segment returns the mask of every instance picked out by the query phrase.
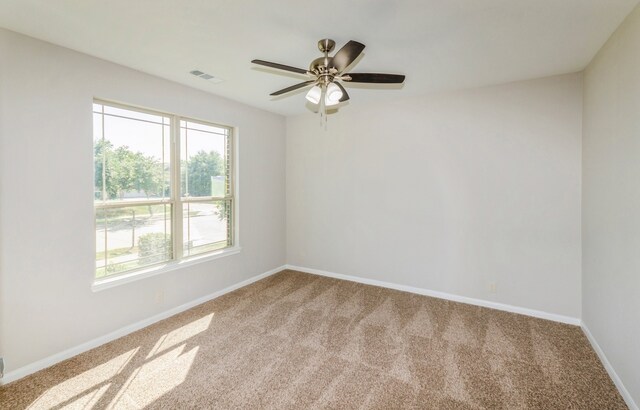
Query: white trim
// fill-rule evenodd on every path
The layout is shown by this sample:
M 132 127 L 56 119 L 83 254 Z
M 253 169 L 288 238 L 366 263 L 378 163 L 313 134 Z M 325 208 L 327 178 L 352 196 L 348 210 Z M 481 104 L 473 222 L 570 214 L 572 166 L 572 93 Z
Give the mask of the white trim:
M 581 320 L 577 318 L 531 309 L 489 301 L 420 288 L 371 279 L 347 275 L 309 268 L 290 265 L 286 265 L 287 269 L 295 270 L 307 273 L 339 279 L 392 289 L 423 295 L 462 303 L 485 307 L 524 315 L 553 321 L 578 326 L 581 324 Z
M 206 262 L 220 258 L 240 253 L 241 247 L 231 247 L 203 255 L 198 255 L 180 260 L 167 262 L 167 263 L 129 272 L 119 275 L 95 280 L 91 287 L 92 291 L 96 292 L 161 274 L 189 266 Z
M 581 327 L 588 340 L 600 359 L 604 367 L 620 393 L 630 410 L 640 410 L 638 406 L 634 401 L 631 395 L 625 387 L 622 381 L 607 358 L 605 354 L 584 322 L 582 322 Z
M 109 342 L 146 327 L 196 306 L 267 277 L 284 270 L 286 266 L 281 266 L 250 278 L 208 295 L 199 298 L 168 310 L 143 320 L 124 327 L 107 334 L 45 358 L 7 373 L 0 380 L 0 386 L 17 380 L 38 371 Z

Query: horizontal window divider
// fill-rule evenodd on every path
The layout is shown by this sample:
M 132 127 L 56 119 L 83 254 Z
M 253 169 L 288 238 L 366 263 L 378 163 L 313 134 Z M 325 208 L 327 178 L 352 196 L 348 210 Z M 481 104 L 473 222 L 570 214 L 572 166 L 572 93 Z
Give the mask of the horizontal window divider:
M 166 256 L 166 253 L 159 253 L 150 255 L 120 262 L 117 262 L 109 264 L 108 267 L 115 267 L 128 264 L 130 263 L 142 261 L 160 256 Z M 143 265 L 141 268 L 147 267 L 155 265 L 155 264 L 164 263 L 174 260 L 173 258 L 169 257 L 157 262 L 153 262 Z M 101 267 L 96 267 L 96 269 L 105 269 L 105 266 L 99 266 Z M 117 274 L 110 274 L 115 276 Z
M 207 131 L 195 128 L 186 127 L 184 126 L 179 127 L 184 130 L 194 131 L 203 133 L 208 134 L 224 136 L 228 136 L 227 135 L 226 133 L 221 133 L 217 132 Z
M 218 245 L 224 243 L 226 243 L 226 240 L 221 240 L 219 241 L 213 242 L 209 242 L 204 244 L 192 246 L 189 246 L 190 249 L 193 249 L 205 247 Z
M 164 112 L 149 109 L 133 105 L 123 104 L 113 101 L 98 99 L 94 99 L 94 104 L 102 105 L 110 107 L 124 110 L 128 110 L 140 112 L 146 114 L 154 115 L 162 117 L 176 117 L 176 115 Z M 129 117 L 122 117 L 128 119 L 136 119 Z M 94 111 L 92 112 L 101 114 L 103 113 Z M 109 113 L 104 113 L 107 115 L 114 115 Z
M 133 269 L 115 273 L 108 274 L 102 277 L 94 279 L 94 284 L 103 281 L 107 279 L 112 279 L 117 280 L 123 277 L 140 272 L 157 269 L 165 266 L 176 261 L 173 259 L 170 260 L 160 261 L 139 267 Z M 114 264 L 111 266 L 116 266 L 119 264 Z M 104 270 L 104 267 L 99 268 Z
M 96 209 L 104 209 L 117 208 L 137 206 L 160 205 L 171 205 L 174 201 L 170 199 L 152 200 L 151 198 L 150 200 L 130 201 L 108 202 L 97 202 L 94 204 Z
M 233 200 L 233 197 L 182 197 L 180 201 L 180 202 L 184 203 L 188 203 L 209 202 L 220 201 Z
M 193 123 L 206 126 L 212 126 L 219 129 L 227 128 L 228 129 L 233 127 L 221 124 L 213 124 L 209 121 L 195 118 L 178 116 L 180 120 L 181 121 L 179 125 L 181 127 L 186 127 L 182 122 L 189 123 Z M 204 131 L 207 132 L 211 132 L 209 131 Z
M 164 125 L 168 126 L 170 124 L 165 124 L 162 122 L 148 120 L 136 118 L 128 117 L 120 115 L 109 113 L 103 113 L 94 111 L 94 114 L 98 114 L 106 116 L 120 118 L 128 120 L 143 122 L 158 125 Z

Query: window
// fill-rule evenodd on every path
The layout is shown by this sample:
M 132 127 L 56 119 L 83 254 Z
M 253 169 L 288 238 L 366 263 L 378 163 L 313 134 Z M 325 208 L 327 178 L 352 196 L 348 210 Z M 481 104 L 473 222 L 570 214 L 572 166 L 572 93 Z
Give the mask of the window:
M 95 101 L 93 107 L 95 229 L 96 233 L 96 279 L 105 278 L 196 255 L 209 253 L 233 246 L 234 193 L 233 188 L 233 136 L 230 128 L 191 119 L 99 101 Z

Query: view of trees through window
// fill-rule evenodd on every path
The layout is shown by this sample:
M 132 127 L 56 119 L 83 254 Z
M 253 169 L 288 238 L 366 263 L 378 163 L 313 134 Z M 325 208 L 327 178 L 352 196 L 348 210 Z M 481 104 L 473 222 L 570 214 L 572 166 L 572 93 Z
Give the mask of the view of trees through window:
M 94 107 L 94 187 L 96 234 L 96 278 L 125 272 L 187 256 L 205 253 L 232 245 L 232 207 L 233 201 L 231 185 L 231 136 L 228 128 L 161 114 L 95 102 Z

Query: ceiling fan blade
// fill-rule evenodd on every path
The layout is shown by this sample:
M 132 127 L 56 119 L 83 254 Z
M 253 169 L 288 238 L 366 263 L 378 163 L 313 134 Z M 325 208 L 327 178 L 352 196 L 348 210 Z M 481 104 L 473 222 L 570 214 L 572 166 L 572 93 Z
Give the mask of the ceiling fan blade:
M 317 81 L 315 80 L 308 80 L 310 81 L 303 82 L 277 91 L 270 94 L 272 96 L 276 96 L 308 86 L 315 83 Z
M 339 102 L 343 102 L 349 100 L 350 97 L 345 89 L 338 81 L 334 82 L 340 89 L 342 92 L 342 96 L 339 101 Z
M 342 79 L 344 81 L 362 83 L 403 83 L 405 79 L 404 75 L 389 74 L 371 73 L 346 73 L 348 74 L 343 74 Z M 350 79 L 345 78 L 350 76 Z
M 290 66 L 277 63 L 270 62 L 256 59 L 251 61 L 252 63 L 282 70 L 301 74 L 307 74 L 307 70 L 302 69 Z
M 332 57 L 333 65 L 339 72 L 341 72 L 346 69 L 362 52 L 365 47 L 365 45 L 355 41 L 351 40 L 346 44 Z

